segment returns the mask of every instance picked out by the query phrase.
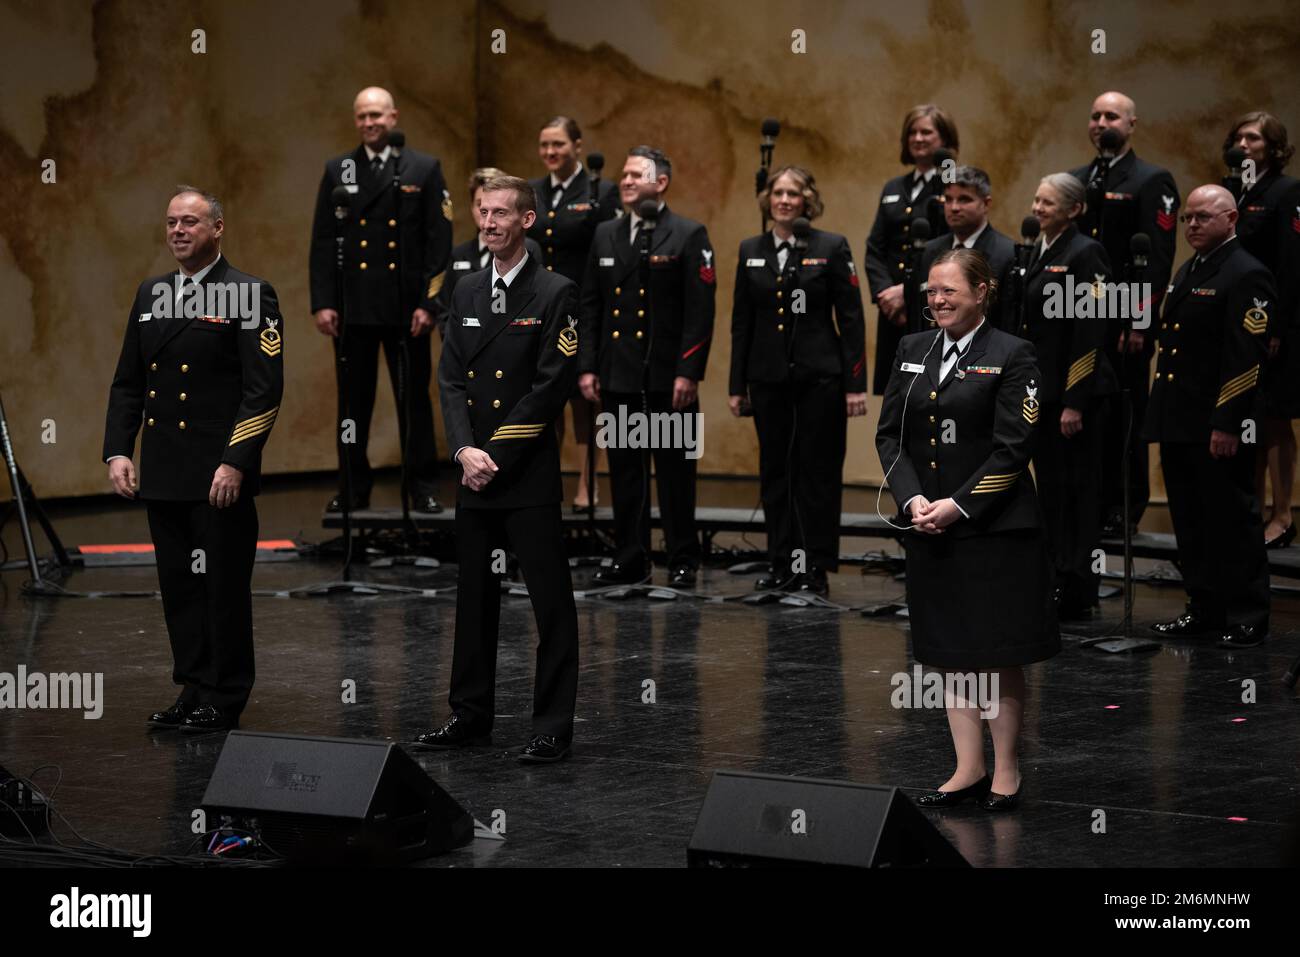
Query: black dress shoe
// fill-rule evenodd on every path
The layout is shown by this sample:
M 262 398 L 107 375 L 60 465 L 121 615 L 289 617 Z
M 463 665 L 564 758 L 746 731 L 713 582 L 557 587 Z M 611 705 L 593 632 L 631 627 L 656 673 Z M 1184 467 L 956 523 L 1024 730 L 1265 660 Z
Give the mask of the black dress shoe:
M 648 581 L 651 576 L 651 570 L 645 566 L 625 565 L 616 562 L 610 566 L 600 568 L 593 577 L 594 582 L 604 585 L 621 585 L 642 583 Z
M 1265 544 L 1265 548 L 1269 550 L 1287 548 L 1296 537 L 1296 528 L 1293 521 L 1281 534 L 1272 539 L 1266 540 Z
M 829 593 L 829 588 L 826 573 L 820 569 L 814 569 L 813 571 L 799 575 L 795 583 L 791 585 L 789 590 L 825 596 Z
M 238 728 L 238 721 L 214 705 L 200 705 L 190 712 L 180 726 L 180 731 L 188 733 L 205 733 L 229 731 Z
M 369 495 L 363 496 L 354 496 L 349 511 L 356 511 L 369 508 L 370 500 Z M 326 512 L 331 513 L 337 513 L 342 512 L 343 496 L 340 494 L 334 496 L 329 502 L 326 507 Z
M 1149 629 L 1158 636 L 1171 638 L 1202 637 L 1210 634 L 1213 630 L 1212 626 L 1201 616 L 1193 612 L 1187 612 L 1172 621 L 1153 623 Z
M 1022 785 L 1014 794 L 1006 795 L 990 790 L 979 802 L 980 807 L 987 811 L 998 812 L 1004 812 L 1013 810 L 1019 805 L 1021 796 L 1024 789 Z
M 458 714 L 453 714 L 442 726 L 417 736 L 412 743 L 413 747 L 430 750 L 450 750 L 491 744 L 491 735 L 475 733 L 471 728 L 468 721 Z
M 971 785 L 964 788 L 952 791 L 937 790 L 920 796 L 915 800 L 919 806 L 932 808 L 953 806 L 961 803 L 970 798 L 980 799 L 989 792 L 991 785 L 991 778 L 986 774 L 983 778 Z
M 696 570 L 688 566 L 679 566 L 671 571 L 669 579 L 669 583 L 674 586 L 687 587 L 693 587 L 696 583 Z
M 417 495 L 412 502 L 412 508 L 416 511 L 429 514 L 436 514 L 443 511 L 443 507 L 431 493 L 427 495 Z
M 147 723 L 151 726 L 159 728 L 170 729 L 179 728 L 189 713 L 182 700 L 178 698 L 174 704 L 167 709 L 153 713 L 148 719 Z
M 1219 646 L 1226 648 L 1246 648 L 1255 647 L 1263 643 L 1268 635 L 1259 627 L 1241 624 L 1230 627 L 1220 638 Z
M 517 760 L 522 763 L 554 763 L 562 760 L 569 755 L 571 746 L 570 740 L 562 739 L 552 735 L 534 735 L 529 743 L 519 754 Z

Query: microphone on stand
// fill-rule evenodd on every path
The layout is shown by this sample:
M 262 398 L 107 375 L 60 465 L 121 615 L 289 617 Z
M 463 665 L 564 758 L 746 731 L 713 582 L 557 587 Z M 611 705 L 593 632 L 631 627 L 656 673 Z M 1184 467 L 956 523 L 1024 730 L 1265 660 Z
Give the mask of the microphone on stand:
M 1020 306 L 1023 298 L 1025 275 L 1027 271 L 1034 246 L 1041 232 L 1041 225 L 1033 215 L 1024 217 L 1021 226 L 1021 241 L 1014 244 L 1014 266 L 1009 277 L 1010 281 L 1007 298 L 1008 307 L 1004 314 L 1004 323 L 1012 326 L 1004 331 L 1015 332 L 1019 321 Z
M 943 186 L 941 186 L 938 195 L 931 196 L 927 207 L 925 211 L 931 222 L 932 234 L 936 234 L 942 227 L 944 223 L 944 211 Z M 941 183 L 945 183 L 942 177 L 945 171 L 945 164 L 951 162 L 955 164 L 957 159 L 951 150 L 945 147 L 938 147 L 933 154 L 933 158 Z
M 768 172 L 771 165 L 775 143 L 780 131 L 780 122 L 772 118 L 765 118 L 762 122 L 760 131 L 761 135 L 760 152 L 761 159 L 760 168 L 756 176 L 756 194 L 761 192 L 766 187 Z
M 639 239 L 640 253 L 643 261 L 648 260 L 651 236 L 656 226 L 659 213 L 658 201 L 653 199 L 646 199 L 639 204 L 637 212 L 641 219 Z
M 917 217 L 911 222 L 909 230 L 909 239 L 904 252 L 904 274 L 903 278 L 905 323 L 910 324 L 913 316 L 921 316 L 920 307 L 915 308 L 917 290 L 914 275 L 925 245 L 931 237 L 931 224 L 926 217 Z
M 1224 161 L 1227 168 L 1227 174 L 1221 181 L 1221 185 L 1233 195 L 1234 199 L 1239 201 L 1245 192 L 1242 174 L 1242 168 L 1246 159 L 1246 153 L 1242 148 L 1235 146 L 1224 151 Z
M 337 221 L 345 221 L 350 215 L 350 209 L 351 203 L 350 194 L 345 185 L 335 186 L 331 193 L 331 200 L 334 205 L 334 214 Z
M 405 145 L 405 135 L 403 131 L 399 129 L 394 129 L 389 132 L 387 139 L 388 144 L 391 148 L 394 156 L 399 158 Z
M 594 216 L 599 213 L 599 186 L 601 179 L 601 173 L 605 164 L 605 159 L 602 152 L 593 152 L 587 156 L 587 168 L 589 172 L 590 200 L 590 208 L 589 215 Z

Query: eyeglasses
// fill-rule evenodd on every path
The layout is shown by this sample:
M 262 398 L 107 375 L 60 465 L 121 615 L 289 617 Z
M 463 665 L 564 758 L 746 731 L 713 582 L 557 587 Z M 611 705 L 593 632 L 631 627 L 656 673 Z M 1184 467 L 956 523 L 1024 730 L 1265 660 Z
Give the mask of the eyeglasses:
M 1193 214 L 1184 213 L 1179 216 L 1179 221 L 1185 224 L 1191 222 L 1201 225 L 1207 224 L 1219 216 L 1230 212 L 1230 210 L 1222 210 L 1216 213 L 1207 213 L 1201 212 Z

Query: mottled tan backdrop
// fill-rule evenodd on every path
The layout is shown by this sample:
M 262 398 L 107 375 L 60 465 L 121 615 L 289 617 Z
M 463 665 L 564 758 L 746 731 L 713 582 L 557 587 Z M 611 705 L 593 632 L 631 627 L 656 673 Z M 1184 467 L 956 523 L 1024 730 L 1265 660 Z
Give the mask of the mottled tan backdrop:
M 0 382 L 20 463 L 43 496 L 106 492 L 100 455 L 105 400 L 133 290 L 141 279 L 171 267 L 160 225 L 171 185 L 190 181 L 215 191 L 227 203 L 227 256 L 275 285 L 288 321 L 286 395 L 265 462 L 271 472 L 332 469 L 332 352 L 308 319 L 307 239 L 323 159 L 354 146 L 350 99 L 365 84 L 392 89 L 411 145 L 441 157 L 456 199 L 456 239 L 471 235 L 461 185 L 472 166 L 490 162 L 522 175 L 539 175 L 534 138 L 539 122 L 560 111 L 580 119 L 587 149 L 604 151 L 613 170 L 629 146 L 645 141 L 664 147 L 676 165 L 671 205 L 708 224 L 719 259 L 718 323 L 704 396 L 706 473 L 751 474 L 757 470 L 752 425 L 725 413 L 730 297 L 737 244 L 757 229 L 752 191 L 759 123 L 768 114 L 783 121 L 775 160 L 812 166 L 828 204 L 823 227 L 847 234 L 860 256 L 882 180 L 897 173 L 897 127 L 906 108 L 930 100 L 946 106 L 960 123 L 963 160 L 987 168 L 995 184 L 994 224 L 1010 234 L 1025 213 L 1038 176 L 1087 161 L 1086 116 L 1094 94 L 1113 87 L 1134 96 L 1139 105 L 1138 153 L 1172 169 L 1182 192 L 1220 176 L 1219 145 L 1229 119 L 1247 108 L 1270 108 L 1300 136 L 1296 66 L 1300 42 L 1293 6 L 1281 0 L 1234 7 L 1206 0 L 1143 3 L 1007 2 L 637 2 L 340 0 L 305 3 L 0 0 L 0 181 Z M 875 483 L 881 475 L 871 439 L 880 402 L 872 400 L 870 417 L 852 424 L 846 481 Z M 396 461 L 391 397 L 383 386 L 373 441 L 376 462 Z M 207 53 L 192 53 L 193 30 L 205 30 Z M 793 30 L 805 31 L 807 53 L 791 52 Z M 1094 29 L 1105 29 L 1106 53 L 1092 53 Z M 56 183 L 40 181 L 45 159 L 55 160 Z

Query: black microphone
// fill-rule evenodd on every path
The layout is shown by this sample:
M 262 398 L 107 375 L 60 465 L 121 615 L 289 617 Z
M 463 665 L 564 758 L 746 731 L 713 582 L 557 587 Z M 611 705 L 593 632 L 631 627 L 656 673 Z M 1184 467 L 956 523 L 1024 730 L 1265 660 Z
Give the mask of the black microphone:
M 1247 157 L 1246 153 L 1241 147 L 1234 146 L 1224 151 L 1224 162 L 1227 168 L 1227 174 L 1220 183 L 1233 194 L 1234 199 L 1240 199 L 1244 192 L 1244 184 L 1242 174 L 1242 169 Z
M 761 134 L 764 146 L 769 147 L 774 147 L 776 139 L 779 135 L 781 127 L 779 121 L 773 118 L 766 118 L 762 121 L 761 128 Z
M 780 122 L 773 118 L 766 118 L 761 122 L 760 167 L 756 175 L 756 193 L 761 193 L 767 184 L 768 171 L 771 164 L 775 142 L 780 132 Z
M 391 148 L 394 156 L 400 156 L 406 141 L 404 132 L 399 129 L 393 129 L 388 133 L 387 140 L 388 144 Z
M 1148 264 L 1152 244 L 1150 238 L 1146 233 L 1139 232 L 1132 235 L 1130 239 L 1130 264 L 1135 269 L 1144 269 Z
M 909 233 L 912 251 L 918 252 L 922 249 L 931 237 L 931 225 L 927 218 L 918 217 L 912 221 Z
M 933 153 L 933 161 L 936 167 L 942 172 L 945 164 L 949 161 L 955 162 L 955 157 L 951 150 L 945 147 L 939 147 Z
M 657 224 L 657 219 L 659 212 L 657 199 L 645 199 L 639 205 L 637 211 L 641 219 L 639 237 L 642 257 L 648 255 L 651 236 Z
M 588 155 L 587 160 L 587 166 L 592 175 L 592 180 L 598 180 L 605 164 L 605 159 L 602 152 L 593 152 Z
M 1114 157 L 1123 145 L 1123 139 L 1120 133 L 1112 128 L 1107 128 L 1100 133 L 1098 145 L 1099 154 L 1106 159 L 1110 159 Z
M 808 247 L 808 242 L 811 231 L 811 226 L 810 222 L 806 217 L 800 216 L 795 219 L 792 224 L 792 230 L 794 238 L 794 248 L 799 251 L 805 251 Z
M 1032 244 L 1037 240 L 1041 232 L 1041 225 L 1036 217 L 1032 216 L 1027 216 L 1022 220 L 1021 231 L 1022 241 L 1026 244 Z
M 335 208 L 334 214 L 336 219 L 340 221 L 347 219 L 350 214 L 350 209 L 351 201 L 350 194 L 346 186 L 340 185 L 333 188 L 330 196 Z

